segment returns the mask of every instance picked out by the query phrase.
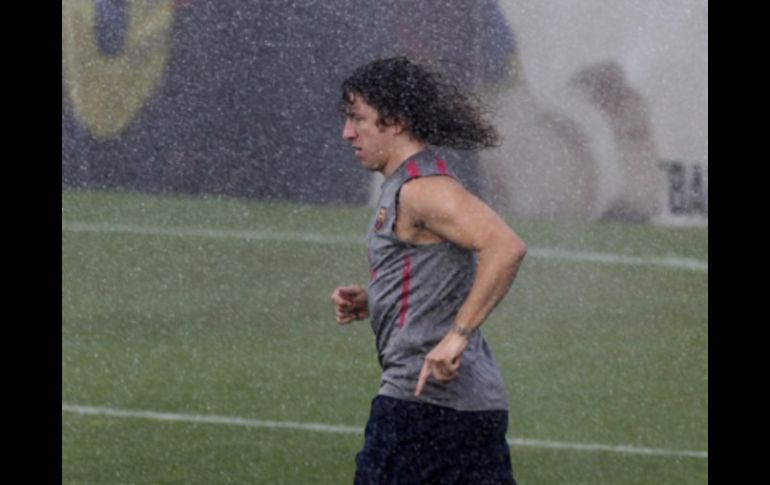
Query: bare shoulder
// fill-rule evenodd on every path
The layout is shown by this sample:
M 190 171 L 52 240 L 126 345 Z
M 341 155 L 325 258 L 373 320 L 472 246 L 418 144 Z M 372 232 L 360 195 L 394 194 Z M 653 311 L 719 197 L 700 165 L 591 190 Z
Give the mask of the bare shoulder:
M 510 229 L 492 209 L 452 178 L 443 176 L 412 179 L 402 187 L 400 206 L 403 213 L 413 226 L 422 228 L 430 233 L 463 247 L 479 249 L 488 242 L 500 236 L 511 234 Z
M 436 243 L 446 238 L 439 232 L 445 221 L 450 220 L 459 205 L 457 200 L 465 190 L 461 185 L 449 177 L 443 176 L 431 176 L 411 179 L 402 186 L 399 197 L 398 215 L 396 223 L 396 233 L 403 240 L 418 243 Z
M 427 176 L 413 179 L 405 183 L 401 189 L 400 202 L 404 208 L 412 212 L 419 213 L 427 211 L 434 213 L 439 210 L 444 211 L 449 211 L 475 197 L 453 178 L 446 176 Z

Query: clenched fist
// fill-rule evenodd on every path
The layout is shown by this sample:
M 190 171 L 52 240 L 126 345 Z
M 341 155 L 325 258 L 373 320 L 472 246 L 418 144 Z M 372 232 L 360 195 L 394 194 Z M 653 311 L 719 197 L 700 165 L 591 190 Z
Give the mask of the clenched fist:
M 368 318 L 369 314 L 368 303 L 368 295 L 365 289 L 355 285 L 349 286 L 341 286 L 336 288 L 331 296 L 331 301 L 334 306 L 336 319 L 339 324 L 347 324 L 354 320 L 360 320 Z

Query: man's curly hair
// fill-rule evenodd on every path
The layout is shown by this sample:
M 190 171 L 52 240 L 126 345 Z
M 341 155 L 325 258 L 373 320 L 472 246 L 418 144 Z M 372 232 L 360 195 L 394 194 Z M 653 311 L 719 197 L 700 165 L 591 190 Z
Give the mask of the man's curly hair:
M 473 151 L 499 146 L 500 137 L 495 127 L 484 119 L 484 113 L 481 103 L 470 98 L 440 74 L 419 65 L 406 57 L 393 57 L 373 61 L 356 69 L 342 84 L 341 111 L 348 112 L 355 95 L 361 96 L 366 103 L 378 111 L 380 125 L 388 126 L 400 121 L 414 138 L 433 145 Z

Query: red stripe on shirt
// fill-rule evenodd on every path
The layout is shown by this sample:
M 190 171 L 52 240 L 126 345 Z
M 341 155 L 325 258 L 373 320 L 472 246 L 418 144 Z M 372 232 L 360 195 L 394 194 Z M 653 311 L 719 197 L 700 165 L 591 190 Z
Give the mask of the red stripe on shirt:
M 420 176 L 418 167 L 415 161 L 414 160 L 410 160 L 407 165 L 407 170 L 410 177 L 415 178 L 413 177 L 418 177 Z
M 402 287 L 401 306 L 399 324 L 400 329 L 404 326 L 408 309 L 408 300 L 410 280 L 410 273 L 411 267 L 410 256 L 406 255 L 404 258 L 404 265 L 402 279 Z
M 448 175 L 448 171 L 445 163 L 442 159 L 438 158 L 435 159 L 437 169 L 439 173 L 444 175 Z

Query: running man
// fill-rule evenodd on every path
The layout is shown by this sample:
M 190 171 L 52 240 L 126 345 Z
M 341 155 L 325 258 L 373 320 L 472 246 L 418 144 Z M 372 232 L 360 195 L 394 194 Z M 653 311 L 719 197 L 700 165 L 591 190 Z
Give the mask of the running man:
M 508 399 L 501 373 L 479 328 L 511 287 L 527 250 L 526 245 L 494 211 L 460 185 L 437 147 L 478 150 L 498 145 L 497 130 L 483 119 L 481 108 L 443 77 L 404 57 L 377 60 L 355 70 L 342 86 L 342 106 L 347 118 L 342 132 L 365 169 L 382 173 L 385 178 L 367 237 L 371 279 L 366 289 L 356 285 L 338 286 L 330 296 L 340 325 L 371 317 L 382 375 L 380 390 L 372 402 L 363 448 L 356 457 L 355 484 L 406 483 L 515 484 L 507 441 Z

